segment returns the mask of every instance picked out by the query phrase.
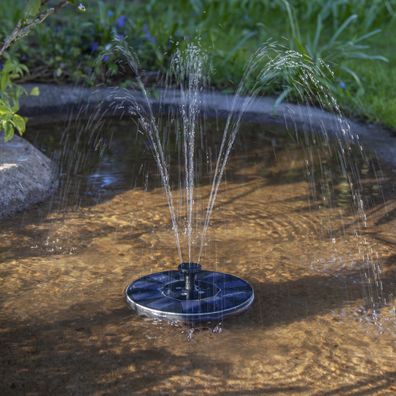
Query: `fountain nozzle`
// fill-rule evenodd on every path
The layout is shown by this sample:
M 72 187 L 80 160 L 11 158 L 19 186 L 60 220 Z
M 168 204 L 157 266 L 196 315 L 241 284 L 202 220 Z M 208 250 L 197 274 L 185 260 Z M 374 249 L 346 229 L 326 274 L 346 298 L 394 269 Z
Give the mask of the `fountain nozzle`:
M 187 262 L 183 262 L 185 263 L 181 263 L 178 267 L 179 272 L 183 274 L 185 282 L 185 289 L 188 293 L 190 295 L 194 295 L 195 278 L 197 274 L 201 271 L 201 265 L 197 263 Z

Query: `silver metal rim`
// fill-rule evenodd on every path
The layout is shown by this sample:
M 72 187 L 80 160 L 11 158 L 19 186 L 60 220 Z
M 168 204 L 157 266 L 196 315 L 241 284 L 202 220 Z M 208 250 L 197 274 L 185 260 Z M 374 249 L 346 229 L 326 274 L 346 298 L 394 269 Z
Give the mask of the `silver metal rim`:
M 190 322 L 199 321 L 200 318 L 204 317 L 204 321 L 210 321 L 210 318 L 216 319 L 220 316 L 223 318 L 241 313 L 248 309 L 252 304 L 255 297 L 253 288 L 249 282 L 243 279 L 244 282 L 251 288 L 252 294 L 249 299 L 248 299 L 241 304 L 237 306 L 217 311 L 201 313 L 191 313 L 185 314 L 159 310 L 147 307 L 136 302 L 131 299 L 128 294 L 128 289 L 135 281 L 128 284 L 124 291 L 125 300 L 130 307 L 139 314 L 144 316 L 173 321 Z M 221 273 L 227 276 L 237 277 L 237 276 L 225 273 Z

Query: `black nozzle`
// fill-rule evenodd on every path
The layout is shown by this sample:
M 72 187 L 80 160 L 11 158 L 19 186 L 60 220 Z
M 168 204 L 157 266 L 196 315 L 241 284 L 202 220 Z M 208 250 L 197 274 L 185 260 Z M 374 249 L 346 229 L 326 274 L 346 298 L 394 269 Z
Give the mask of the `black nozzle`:
M 178 268 L 180 273 L 181 272 L 184 276 L 185 282 L 185 288 L 189 295 L 193 295 L 194 293 L 195 278 L 197 273 L 201 272 L 201 265 L 196 263 L 184 262 L 186 263 L 181 263 Z

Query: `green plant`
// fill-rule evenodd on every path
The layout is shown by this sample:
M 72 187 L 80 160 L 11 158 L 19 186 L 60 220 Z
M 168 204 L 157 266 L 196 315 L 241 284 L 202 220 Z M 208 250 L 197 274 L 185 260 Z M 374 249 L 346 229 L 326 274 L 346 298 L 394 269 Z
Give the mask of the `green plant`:
M 356 71 L 347 64 L 352 60 L 357 59 L 388 62 L 387 58 L 376 54 L 374 55 L 369 52 L 370 46 L 366 44 L 367 40 L 381 32 L 381 30 L 377 29 L 346 37 L 348 30 L 358 19 L 358 14 L 349 14 L 345 20 L 340 20 L 338 10 L 344 5 L 345 1 L 327 1 L 317 15 L 314 33 L 310 35 L 304 40 L 296 13 L 290 2 L 286 0 L 281 0 L 285 8 L 287 15 L 290 28 L 290 37 L 288 44 L 290 48 L 302 54 L 303 56 L 311 59 L 316 66 L 327 65 L 336 70 L 338 75 L 344 74 L 350 76 L 357 86 L 357 94 L 360 95 L 364 93 L 364 87 L 360 77 Z M 339 25 L 333 25 L 324 32 L 324 26 L 330 26 L 326 22 L 330 14 L 333 20 L 336 14 L 339 21 Z M 287 87 L 282 93 L 280 97 L 282 99 L 288 96 L 292 89 L 291 87 Z M 337 89 L 328 84 L 329 87 L 337 94 Z M 323 80 L 324 85 L 327 82 Z M 325 39 L 323 36 L 325 32 Z
M 12 31 L 4 39 L 0 47 L 0 59 L 5 58 L 5 63 L 0 62 L 0 131 L 4 130 L 4 140 L 8 141 L 13 138 L 16 129 L 21 136 L 25 132 L 27 119 L 18 114 L 19 110 L 19 100 L 22 95 L 28 95 L 27 91 L 22 87 L 14 83 L 14 80 L 19 79 L 28 72 L 28 68 L 6 54 L 6 51 L 18 41 L 27 36 L 36 26 L 40 24 L 50 16 L 64 7 L 69 3 L 74 4 L 78 3 L 74 0 L 59 0 L 54 6 L 48 5 L 49 0 L 28 0 L 23 11 L 17 14 L 18 20 Z M 32 89 L 29 94 L 35 96 L 39 95 L 39 91 L 37 87 Z M 79 2 L 78 7 L 81 10 L 85 10 L 83 4 Z
M 14 84 L 13 80 L 17 79 L 23 76 L 23 74 L 28 72 L 27 67 L 8 57 L 0 72 L 0 130 L 4 131 L 4 136 L 5 142 L 13 138 L 16 129 L 21 135 L 25 132 L 26 123 L 26 119 L 18 114 L 19 110 L 19 98 L 23 95 L 28 94 L 24 88 L 18 85 Z M 31 90 L 30 95 L 39 96 L 39 91 L 37 87 Z
M 26 39 L 18 41 L 9 50 L 9 55 L 27 65 L 31 73 L 23 74 L 22 81 L 69 83 L 95 86 L 99 84 L 133 86 L 134 76 L 117 63 L 117 58 L 108 51 L 114 39 L 121 37 L 137 53 L 143 74 L 154 76 L 166 73 L 170 58 L 176 48 L 199 38 L 201 48 L 210 54 L 211 64 L 211 86 L 226 92 L 235 92 L 243 73 L 244 65 L 260 44 L 269 40 L 284 43 L 285 47 L 296 51 L 319 66 L 328 63 L 334 71 L 335 76 L 329 86 L 347 111 L 368 117 L 371 106 L 355 106 L 356 96 L 365 103 L 366 98 L 371 98 L 370 103 L 381 103 L 380 95 L 387 95 L 387 103 L 393 103 L 393 94 L 386 79 L 379 79 L 384 89 L 378 90 L 369 81 L 376 68 L 385 69 L 384 76 L 396 66 L 393 43 L 396 29 L 396 0 L 289 0 L 292 17 L 288 17 L 288 12 L 283 0 L 231 0 L 223 1 L 201 0 L 166 0 L 132 1 L 86 0 L 87 11 L 82 15 L 76 14 L 70 6 L 34 28 Z M 0 5 L 0 43 L 22 17 L 25 0 L 1 0 Z M 262 89 L 262 95 L 284 95 L 279 99 L 298 100 L 298 92 L 288 85 L 297 69 L 287 68 L 277 78 L 271 79 Z M 382 120 L 392 120 L 390 105 L 380 112 Z M 389 57 L 390 63 L 384 63 L 379 55 Z M 291 19 L 296 26 L 293 31 Z M 50 0 L 51 5 L 59 0 Z

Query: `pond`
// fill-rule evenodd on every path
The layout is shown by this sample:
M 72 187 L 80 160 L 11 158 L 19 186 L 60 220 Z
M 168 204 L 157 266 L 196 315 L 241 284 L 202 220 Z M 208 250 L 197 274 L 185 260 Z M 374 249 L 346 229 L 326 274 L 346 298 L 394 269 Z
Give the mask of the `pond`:
M 340 170 L 335 143 L 325 144 L 311 137 L 309 142 L 299 135 L 254 124 L 243 125 L 229 161 L 215 206 L 201 263 L 207 269 L 232 273 L 249 281 L 255 289 L 255 300 L 249 311 L 219 323 L 191 326 L 139 317 L 128 308 L 123 297 L 124 288 L 133 280 L 146 274 L 176 268 L 178 257 L 166 202 L 149 144 L 130 121 L 109 120 L 97 131 L 82 121 L 64 125 L 42 125 L 27 132 L 27 139 L 58 162 L 61 170 L 61 186 L 51 200 L 2 222 L 0 248 L 1 268 L 1 394 L 196 394 L 203 395 L 306 394 L 334 395 L 343 394 L 396 394 L 395 292 L 396 270 L 396 173 L 372 158 L 362 158 L 356 149 L 354 169 L 359 176 L 367 218 L 367 227 L 359 225 L 347 181 Z M 198 224 L 210 191 L 209 179 L 220 139 L 218 132 L 222 120 L 207 120 L 207 132 L 200 143 L 203 149 L 197 165 L 196 205 Z M 170 162 L 174 194 L 179 205 L 180 175 L 177 142 L 166 142 Z

